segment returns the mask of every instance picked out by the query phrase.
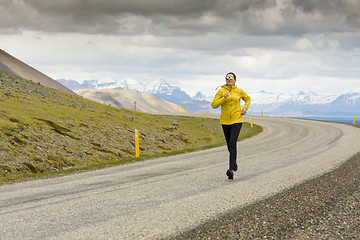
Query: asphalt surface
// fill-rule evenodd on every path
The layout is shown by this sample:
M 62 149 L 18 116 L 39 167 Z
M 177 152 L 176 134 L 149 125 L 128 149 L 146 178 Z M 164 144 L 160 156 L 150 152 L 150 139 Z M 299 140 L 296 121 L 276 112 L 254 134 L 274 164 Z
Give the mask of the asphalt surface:
M 228 166 L 228 154 L 225 147 L 171 157 L 152 160 L 140 163 L 78 174 L 64 177 L 13 184 L 0 187 L 0 239 L 146 239 L 165 238 L 182 233 L 234 209 L 257 202 L 337 168 L 360 150 L 357 144 L 360 140 L 360 129 L 348 125 L 282 118 L 252 117 L 254 123 L 261 125 L 264 129 L 263 133 L 238 143 L 238 168 L 233 181 L 228 180 L 225 174 Z
M 209 239 L 246 240 L 268 239 L 285 240 L 303 240 L 307 239 L 318 240 L 356 240 L 360 239 L 360 152 L 333 171 L 332 171 L 274 195 L 270 197 L 246 206 L 233 209 L 191 229 L 182 233 L 166 238 L 172 240 L 183 239 L 202 240 Z

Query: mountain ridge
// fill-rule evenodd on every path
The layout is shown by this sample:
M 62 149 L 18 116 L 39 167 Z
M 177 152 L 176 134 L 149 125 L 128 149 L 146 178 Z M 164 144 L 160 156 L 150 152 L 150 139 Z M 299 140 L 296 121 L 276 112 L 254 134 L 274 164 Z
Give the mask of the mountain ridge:
M 177 104 L 182 106 L 186 106 L 190 111 L 197 112 L 203 112 L 214 111 L 210 107 L 209 101 L 201 100 L 190 97 L 187 93 L 176 86 L 172 86 L 163 79 L 149 83 L 148 85 L 129 79 L 115 80 L 111 82 L 101 83 L 96 80 L 86 80 L 81 83 L 74 80 L 57 79 L 60 83 L 70 88 L 75 91 L 89 89 L 115 89 L 136 90 L 143 94 L 157 97 L 171 103 Z M 127 83 L 131 81 L 131 85 Z
M 50 88 L 75 95 L 77 94 L 71 90 L 57 81 L 42 73 L 34 68 L 14 57 L 8 53 L 1 49 L 0 50 L 0 69 L 7 72 L 18 76 L 22 78 L 30 80 L 34 82 Z
M 313 91 L 299 91 L 296 93 L 280 92 L 278 93 L 262 90 L 254 93 L 248 93 L 252 100 L 251 106 L 248 112 L 250 114 L 258 115 L 264 112 L 268 115 L 281 116 L 295 116 L 326 115 L 343 115 L 356 114 L 356 109 L 360 109 L 360 91 L 356 90 L 338 95 L 320 95 Z M 199 91 L 192 97 L 178 87 L 169 84 L 163 78 L 158 81 L 153 82 L 148 85 L 132 80 L 132 87 L 122 85 L 124 89 L 135 89 L 143 93 L 155 96 L 170 102 L 176 103 L 188 107 L 191 111 L 198 112 L 208 112 L 219 111 L 219 109 L 215 110 L 210 107 L 211 103 L 212 97 L 206 96 Z M 115 82 L 120 82 L 125 80 L 114 80 L 113 83 L 99 84 L 96 80 L 92 80 L 93 84 L 89 87 L 94 88 L 104 88 L 114 86 L 121 86 Z M 77 88 L 88 87 L 89 81 L 85 81 L 81 84 L 77 82 Z M 70 86 L 75 80 L 59 80 L 65 85 Z

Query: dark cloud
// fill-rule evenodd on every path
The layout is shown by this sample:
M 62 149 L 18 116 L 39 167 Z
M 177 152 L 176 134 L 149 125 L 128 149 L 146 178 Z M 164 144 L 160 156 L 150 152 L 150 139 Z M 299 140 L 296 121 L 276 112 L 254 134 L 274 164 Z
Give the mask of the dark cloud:
M 293 3 L 295 8 L 297 8 L 303 12 L 313 16 L 318 16 L 319 18 L 317 22 L 314 22 L 315 25 L 322 21 L 324 26 L 325 26 L 329 29 L 337 30 L 342 27 L 346 29 L 347 28 L 354 28 L 359 29 L 360 23 L 360 2 L 353 0 L 294 0 Z
M 0 0 L 0 6 L 1 12 L 7 12 L 9 17 L 0 14 L 1 28 L 13 28 L 30 29 L 44 31 L 85 32 L 86 33 L 117 33 L 122 31 L 121 26 L 121 20 L 131 15 L 151 19 L 165 19 L 171 23 L 171 19 L 195 19 L 202 15 L 203 12 L 215 5 L 216 0 L 199 1 L 185 0 L 154 0 L 150 1 L 144 0 L 96 0 L 64 0 L 60 1 L 44 0 L 21 0 L 17 1 L 5 0 Z
M 358 30 L 360 23 L 360 2 L 352 0 L 244 0 L 240 1 L 230 0 L 144 0 L 70 0 L 55 1 L 50 0 L 0 0 L 0 29 L 1 33 L 20 31 L 24 29 L 41 31 L 58 32 L 78 32 L 94 34 L 100 33 L 105 34 L 139 34 L 143 33 L 177 35 L 202 34 L 208 32 L 223 32 L 230 31 L 257 35 L 280 34 L 298 35 L 309 32 L 334 31 L 351 31 Z
M 149 1 L 145 0 L 139 0 L 135 1 L 131 0 L 103 0 L 99 1 L 89 0 L 80 0 L 76 1 L 72 0 L 66 0 L 55 2 L 50 0 L 46 1 L 42 0 L 30 0 L 26 1 L 42 12 L 53 13 L 63 13 L 70 12 L 74 14 L 81 14 L 102 15 L 106 14 L 111 15 L 117 15 L 123 13 L 133 13 L 143 15 L 163 14 L 178 15 L 190 14 L 194 12 L 198 12 L 207 7 L 214 4 L 215 0 L 200 1 L 184 0 L 166 0 L 168 1 L 158 0 Z

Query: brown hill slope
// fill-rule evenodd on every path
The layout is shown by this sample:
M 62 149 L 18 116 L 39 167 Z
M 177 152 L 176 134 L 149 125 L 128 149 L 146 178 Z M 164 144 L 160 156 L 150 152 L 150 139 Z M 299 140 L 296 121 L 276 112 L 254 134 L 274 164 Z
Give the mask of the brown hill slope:
M 74 92 L 61 84 L 49 77 L 19 60 L 4 51 L 5 50 L 0 49 L 0 70 L 8 72 L 18 76 L 22 78 L 30 80 L 34 82 L 39 83 L 44 86 L 64 92 L 76 95 Z
M 134 110 L 134 103 L 136 100 L 136 111 L 149 113 L 156 114 L 166 114 L 180 112 L 191 112 L 187 107 L 166 101 L 162 99 L 152 96 L 147 95 L 139 92 L 135 90 L 113 89 L 103 89 L 99 90 L 80 90 L 76 91 L 77 94 L 91 100 L 113 106 L 129 110 Z

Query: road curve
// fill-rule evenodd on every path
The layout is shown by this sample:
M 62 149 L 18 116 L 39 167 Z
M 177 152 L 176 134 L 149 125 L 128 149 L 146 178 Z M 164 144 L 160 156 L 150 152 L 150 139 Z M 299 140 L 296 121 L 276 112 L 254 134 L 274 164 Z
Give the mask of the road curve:
M 213 149 L 176 156 L 78 174 L 64 177 L 13 184 L 0 187 L 0 239 L 152 239 L 165 237 L 184 231 L 231 209 L 252 203 L 336 168 L 352 156 L 360 151 L 360 129 L 348 125 L 296 119 L 259 117 L 252 117 L 253 122 L 262 126 L 264 130 L 261 134 L 238 143 L 238 170 L 233 181 L 228 181 L 225 173 L 228 166 L 228 154 L 225 146 Z

